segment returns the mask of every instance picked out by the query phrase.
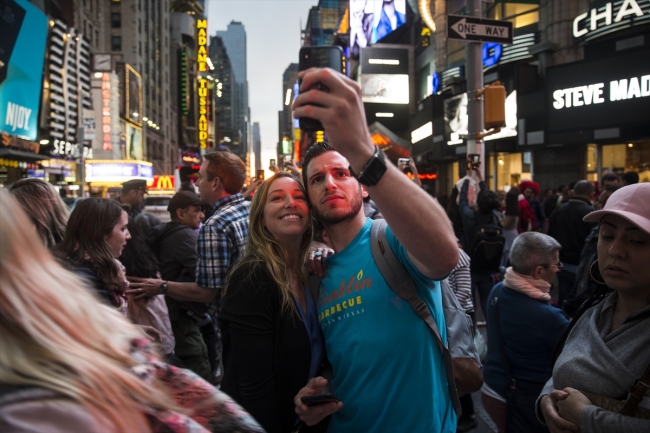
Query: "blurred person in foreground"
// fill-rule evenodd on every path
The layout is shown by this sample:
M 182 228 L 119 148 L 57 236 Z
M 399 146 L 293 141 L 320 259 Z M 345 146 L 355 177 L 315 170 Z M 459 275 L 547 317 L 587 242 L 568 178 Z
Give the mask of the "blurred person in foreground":
M 9 189 L 9 190 L 19 203 L 36 228 L 39 236 L 47 247 L 51 249 L 63 239 L 70 212 L 52 184 L 36 178 L 27 178 L 16 181 Z
M 488 352 L 484 367 L 484 383 L 481 395 L 484 407 L 500 432 L 541 432 L 548 431 L 535 417 L 534 402 L 552 372 L 551 357 L 553 349 L 569 323 L 560 310 L 550 305 L 550 290 L 555 274 L 561 267 L 559 260 L 560 244 L 548 235 L 536 232 L 521 233 L 514 241 L 510 253 L 511 267 L 507 268 L 504 281 L 495 285 L 489 296 L 487 309 L 488 341 Z
M 316 303 L 307 287 L 308 273 L 305 267 L 313 232 L 311 215 L 302 185 L 285 172 L 279 172 L 264 182 L 253 198 L 250 216 L 250 232 L 246 255 L 232 268 L 222 301 L 221 326 L 223 341 L 223 354 L 224 372 L 221 388 L 252 414 L 269 433 L 291 432 L 299 421 L 292 399 L 306 382 L 317 375 L 325 357 L 324 339 L 318 323 Z M 317 254 L 324 260 L 329 250 L 319 249 Z
M 591 276 L 598 284 L 598 288 L 579 309 L 564 335 L 556 358 L 552 377 L 543 389 L 537 402 L 538 418 L 546 422 L 551 432 L 586 432 L 605 433 L 615 432 L 638 433 L 650 431 L 650 414 L 648 410 L 648 383 L 650 376 L 650 239 L 650 183 L 622 187 L 611 195 L 603 209 L 586 215 L 584 221 L 600 224 L 596 261 L 591 264 Z
M 0 358 L 0 432 L 26 431 L 54 433 L 81 432 L 105 433 L 132 432 L 200 433 L 215 432 L 263 432 L 259 425 L 230 398 L 191 373 L 163 364 L 142 333 L 113 309 L 101 303 L 97 295 L 87 290 L 82 279 L 61 267 L 38 239 L 22 210 L 6 191 L 0 190 L 0 324 L 0 345 L 3 354 Z
M 326 260 L 327 271 L 321 283 L 317 304 L 321 328 L 325 337 L 328 358 L 333 368 L 332 391 L 341 402 L 308 407 L 300 400 L 302 396 L 320 394 L 328 381 L 321 376 L 311 379 L 294 399 L 297 413 L 310 426 L 331 414 L 328 431 L 365 432 L 425 431 L 450 432 L 456 431 L 456 417 L 447 385 L 443 356 L 428 326 L 410 307 L 409 303 L 393 293 L 373 259 L 370 243 L 372 221 L 363 214 L 362 198 L 370 193 L 389 225 L 385 232 L 388 245 L 413 278 L 419 295 L 431 310 L 443 340 L 447 339 L 439 280 L 444 279 L 458 262 L 458 249 L 451 224 L 439 204 L 388 161 L 381 150 L 373 144 L 367 125 L 359 85 L 345 76 L 330 69 L 311 69 L 298 74 L 302 81 L 301 90 L 292 107 L 294 118 L 309 117 L 321 121 L 331 143 L 318 143 L 309 148 L 303 159 L 303 181 L 316 219 L 322 223 L 336 253 Z M 328 92 L 316 89 L 318 82 L 327 88 Z

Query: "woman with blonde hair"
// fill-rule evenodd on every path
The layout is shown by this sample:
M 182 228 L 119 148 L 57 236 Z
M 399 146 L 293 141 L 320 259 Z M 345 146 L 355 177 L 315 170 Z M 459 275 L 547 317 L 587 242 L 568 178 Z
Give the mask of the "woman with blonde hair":
M 274 175 L 258 188 L 253 198 L 250 211 L 249 236 L 246 254 L 231 271 L 222 302 L 221 320 L 224 372 L 221 388 L 252 414 L 269 433 L 292 431 L 299 421 L 294 408 L 294 397 L 310 378 L 315 377 L 324 359 L 325 352 L 324 341 L 317 319 L 316 301 L 306 289 L 308 276 L 304 265 L 308 256 L 312 235 L 311 216 L 303 187 L 286 172 Z M 316 254 L 325 258 L 320 249 Z
M 36 178 L 28 178 L 17 180 L 9 189 L 34 224 L 40 237 L 47 247 L 51 249 L 63 239 L 69 215 L 69 210 L 61 198 L 52 184 Z
M 80 278 L 60 266 L 37 238 L 23 211 L 7 192 L 0 189 L 0 331 L 0 431 L 87 432 L 207 432 L 211 431 L 262 432 L 261 428 L 229 398 L 192 373 L 161 363 L 142 333 L 114 309 L 101 303 L 95 293 L 87 290 Z

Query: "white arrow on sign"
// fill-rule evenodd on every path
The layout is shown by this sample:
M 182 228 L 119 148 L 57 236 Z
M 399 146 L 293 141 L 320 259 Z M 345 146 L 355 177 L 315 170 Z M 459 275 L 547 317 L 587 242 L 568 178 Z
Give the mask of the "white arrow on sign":
M 463 38 L 466 39 L 467 35 L 486 36 L 505 38 L 509 38 L 509 31 L 508 27 L 502 26 L 496 26 L 484 24 L 467 23 L 465 17 L 450 27 Z

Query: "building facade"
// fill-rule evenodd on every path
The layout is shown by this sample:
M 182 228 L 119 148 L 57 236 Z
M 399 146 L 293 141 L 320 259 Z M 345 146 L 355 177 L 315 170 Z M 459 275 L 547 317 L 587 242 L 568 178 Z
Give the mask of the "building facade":
M 247 63 L 246 59 L 247 51 L 247 41 L 245 28 L 241 22 L 233 21 L 228 24 L 227 30 L 217 31 L 217 36 L 220 37 L 228 55 L 234 76 L 233 91 L 234 89 L 233 126 L 234 128 L 232 140 L 227 146 L 234 152 L 239 155 L 246 163 L 249 151 L 250 121 L 250 111 L 248 101 Z

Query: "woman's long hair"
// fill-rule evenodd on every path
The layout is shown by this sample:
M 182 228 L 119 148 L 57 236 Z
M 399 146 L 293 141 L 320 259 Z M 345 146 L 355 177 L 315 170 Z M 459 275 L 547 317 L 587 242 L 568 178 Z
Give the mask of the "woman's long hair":
M 296 273 L 303 284 L 307 284 L 308 278 L 307 272 L 304 266 L 312 239 L 313 227 L 311 212 L 308 216 L 309 224 L 307 229 L 302 238 L 296 269 L 291 269 L 286 262 L 286 251 L 272 235 L 264 225 L 264 211 L 266 200 L 271 184 L 277 179 L 285 177 L 292 178 L 288 173 L 281 172 L 274 175 L 265 181 L 256 191 L 251 204 L 249 226 L 249 238 L 245 255 L 233 268 L 230 274 L 232 276 L 239 269 L 244 266 L 250 265 L 254 268 L 260 266 L 264 266 L 280 289 L 282 302 L 282 311 L 299 314 L 295 304 L 291 286 L 292 272 Z M 237 283 L 230 278 L 225 292 Z M 300 189 L 304 192 L 304 188 L 300 183 L 296 182 Z
M 142 233 L 138 224 L 136 224 L 134 219 L 130 217 L 128 226 L 131 237 L 123 251 L 119 260 L 124 266 L 126 271 L 126 275 L 144 278 L 159 278 L 159 273 L 158 264 L 154 254 L 149 247 L 145 238 Z
M 132 340 L 145 335 L 111 307 L 103 305 L 95 295 L 85 287 L 81 279 L 60 266 L 38 238 L 25 214 L 14 199 L 5 191 L 0 189 L 0 310 L 0 383 L 41 387 L 68 397 L 84 406 L 98 423 L 98 431 L 107 430 L 149 432 L 149 427 L 145 414 L 153 412 L 151 408 L 174 409 L 173 403 L 155 388 L 142 381 L 129 368 L 138 364 L 129 353 Z
M 63 241 L 56 247 L 57 253 L 65 258 L 72 257 L 76 260 L 76 264 L 80 265 L 89 257 L 96 268 L 98 276 L 106 286 L 111 287 L 120 283 L 119 270 L 112 254 L 105 240 L 105 236 L 110 235 L 114 228 L 119 223 L 123 211 L 130 211 L 130 206 L 121 204 L 116 201 L 102 198 L 89 198 L 80 202 L 71 213 Z
M 520 190 L 516 187 L 512 187 L 506 194 L 505 203 L 505 212 L 506 216 L 519 216 L 519 212 L 518 199 L 520 194 Z
M 36 178 L 27 178 L 18 180 L 10 187 L 10 191 L 35 225 L 39 235 L 46 246 L 51 249 L 63 239 L 70 212 L 52 184 Z

